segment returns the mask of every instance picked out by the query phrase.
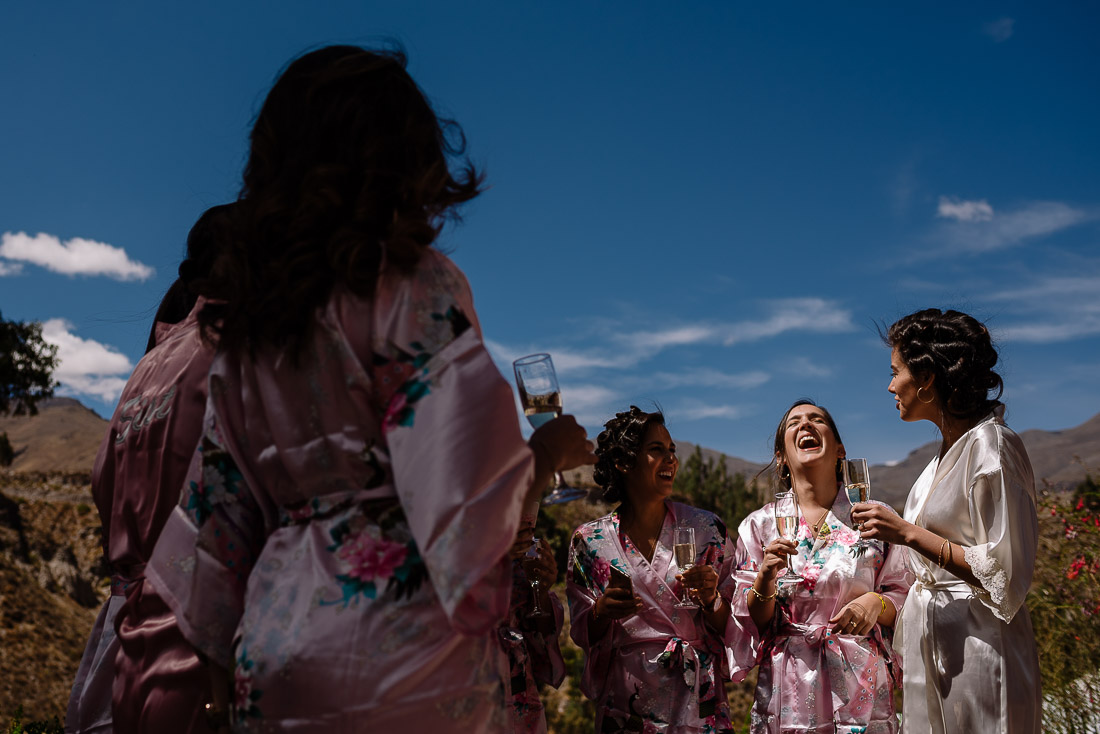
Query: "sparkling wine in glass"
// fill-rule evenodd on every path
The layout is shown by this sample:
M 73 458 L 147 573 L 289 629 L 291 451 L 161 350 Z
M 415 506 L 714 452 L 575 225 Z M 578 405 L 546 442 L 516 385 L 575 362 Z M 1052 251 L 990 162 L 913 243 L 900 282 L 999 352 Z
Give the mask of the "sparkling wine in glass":
M 677 527 L 674 531 L 674 544 L 673 548 L 675 561 L 681 574 L 685 573 L 695 565 L 696 551 L 694 529 L 690 527 Z M 697 604 L 691 600 L 687 586 L 684 584 L 681 598 L 675 606 L 697 608 Z
M 843 479 L 846 496 L 850 504 L 868 501 L 870 496 L 870 483 L 867 460 L 862 458 L 843 459 Z M 870 544 L 861 537 L 854 547 L 865 548 Z M 861 528 L 858 524 L 854 529 L 859 533 Z
M 548 612 L 541 607 L 540 598 L 540 582 L 537 575 L 533 571 L 538 564 L 540 556 L 539 549 L 539 541 L 538 537 L 532 537 L 532 543 L 530 547 L 525 553 L 522 563 L 532 589 L 533 599 L 533 606 L 526 618 L 539 618 L 548 616 Z
M 561 392 L 550 355 L 545 353 L 539 353 L 522 357 L 513 363 L 521 404 L 528 422 L 536 429 L 562 414 L 562 405 Z M 587 490 L 567 486 L 561 472 L 555 472 L 555 485 L 553 491 L 544 498 L 543 504 L 555 504 L 572 501 L 587 496 Z
M 797 540 L 800 516 L 796 494 L 792 491 L 782 491 L 775 494 L 774 511 L 778 534 L 785 539 L 793 541 Z M 786 573 L 777 580 L 778 584 L 802 582 L 803 577 L 795 572 L 791 565 L 790 555 L 786 557 Z

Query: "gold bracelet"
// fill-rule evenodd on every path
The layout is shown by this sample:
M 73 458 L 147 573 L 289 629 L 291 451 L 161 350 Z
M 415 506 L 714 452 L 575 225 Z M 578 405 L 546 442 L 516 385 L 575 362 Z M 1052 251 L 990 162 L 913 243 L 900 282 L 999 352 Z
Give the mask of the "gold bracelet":
M 882 614 L 885 615 L 887 611 L 886 601 L 884 597 L 876 592 L 871 592 L 880 600 L 882 607 Z
M 940 567 L 944 567 L 944 562 L 943 553 L 945 546 L 949 545 L 949 540 L 945 538 L 941 544 L 937 556 L 937 563 Z
M 948 541 L 947 548 L 947 562 L 952 563 L 953 561 L 952 544 Z
M 754 584 L 750 584 L 749 589 L 756 597 L 759 601 L 766 601 L 771 600 L 776 598 L 778 591 L 778 586 L 769 597 L 762 594 L 756 590 Z

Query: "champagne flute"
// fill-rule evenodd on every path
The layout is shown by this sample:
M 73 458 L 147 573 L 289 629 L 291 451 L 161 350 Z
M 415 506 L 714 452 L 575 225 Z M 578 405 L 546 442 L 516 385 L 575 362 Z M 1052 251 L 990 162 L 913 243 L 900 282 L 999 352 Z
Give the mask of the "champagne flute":
M 867 460 L 862 458 L 843 459 L 843 480 L 847 499 L 851 505 L 869 500 L 870 492 L 870 483 Z M 871 544 L 861 537 L 853 547 L 865 548 Z M 856 525 L 854 529 L 859 533 L 862 525 Z
M 797 539 L 800 515 L 796 496 L 793 491 L 780 491 L 775 494 L 774 511 L 778 534 L 785 539 L 793 541 Z M 786 573 L 777 579 L 777 584 L 796 583 L 801 582 L 804 578 L 792 569 L 790 556 L 786 556 Z
M 562 403 L 561 394 L 556 375 L 550 355 L 545 353 L 539 353 L 522 357 L 513 363 L 520 399 L 525 416 L 530 424 L 536 429 L 562 414 Z M 543 499 L 543 503 L 548 505 L 572 501 L 588 496 L 586 490 L 568 486 L 560 472 L 555 472 L 555 485 L 553 491 Z
M 676 563 L 681 574 L 685 573 L 695 565 L 696 551 L 694 529 L 690 527 L 677 527 L 674 531 L 674 555 Z M 697 608 L 698 604 L 691 600 L 687 586 L 683 584 L 682 597 L 674 606 L 681 607 Z
M 538 577 L 533 571 L 538 564 L 540 556 L 539 547 L 539 538 L 532 536 L 532 543 L 528 550 L 524 553 L 524 559 L 522 563 L 527 574 L 532 591 L 533 597 L 533 609 L 525 616 L 528 618 L 539 618 L 547 616 L 548 612 L 541 607 L 540 598 L 540 582 Z

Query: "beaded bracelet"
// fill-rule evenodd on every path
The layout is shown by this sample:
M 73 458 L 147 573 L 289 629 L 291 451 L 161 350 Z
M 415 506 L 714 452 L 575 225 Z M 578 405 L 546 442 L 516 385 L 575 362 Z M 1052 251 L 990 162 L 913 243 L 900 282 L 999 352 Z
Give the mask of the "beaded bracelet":
M 759 601 L 766 601 L 771 600 L 776 598 L 778 591 L 778 586 L 769 597 L 762 594 L 756 590 L 754 585 L 750 585 L 748 588 L 756 597 Z
M 941 544 L 937 556 L 937 563 L 940 567 L 944 567 L 944 548 L 949 545 L 949 540 L 945 538 Z

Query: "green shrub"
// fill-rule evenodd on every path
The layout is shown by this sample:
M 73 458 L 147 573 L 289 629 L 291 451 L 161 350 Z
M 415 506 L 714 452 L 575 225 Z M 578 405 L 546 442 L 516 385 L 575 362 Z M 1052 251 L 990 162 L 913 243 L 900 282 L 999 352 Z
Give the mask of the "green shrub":
M 23 708 L 21 704 L 17 709 L 15 716 L 10 721 L 7 730 L 7 734 L 63 734 L 64 730 L 63 726 L 59 719 L 56 715 L 49 720 L 45 721 L 35 721 L 24 723 L 22 722 L 23 714 Z

